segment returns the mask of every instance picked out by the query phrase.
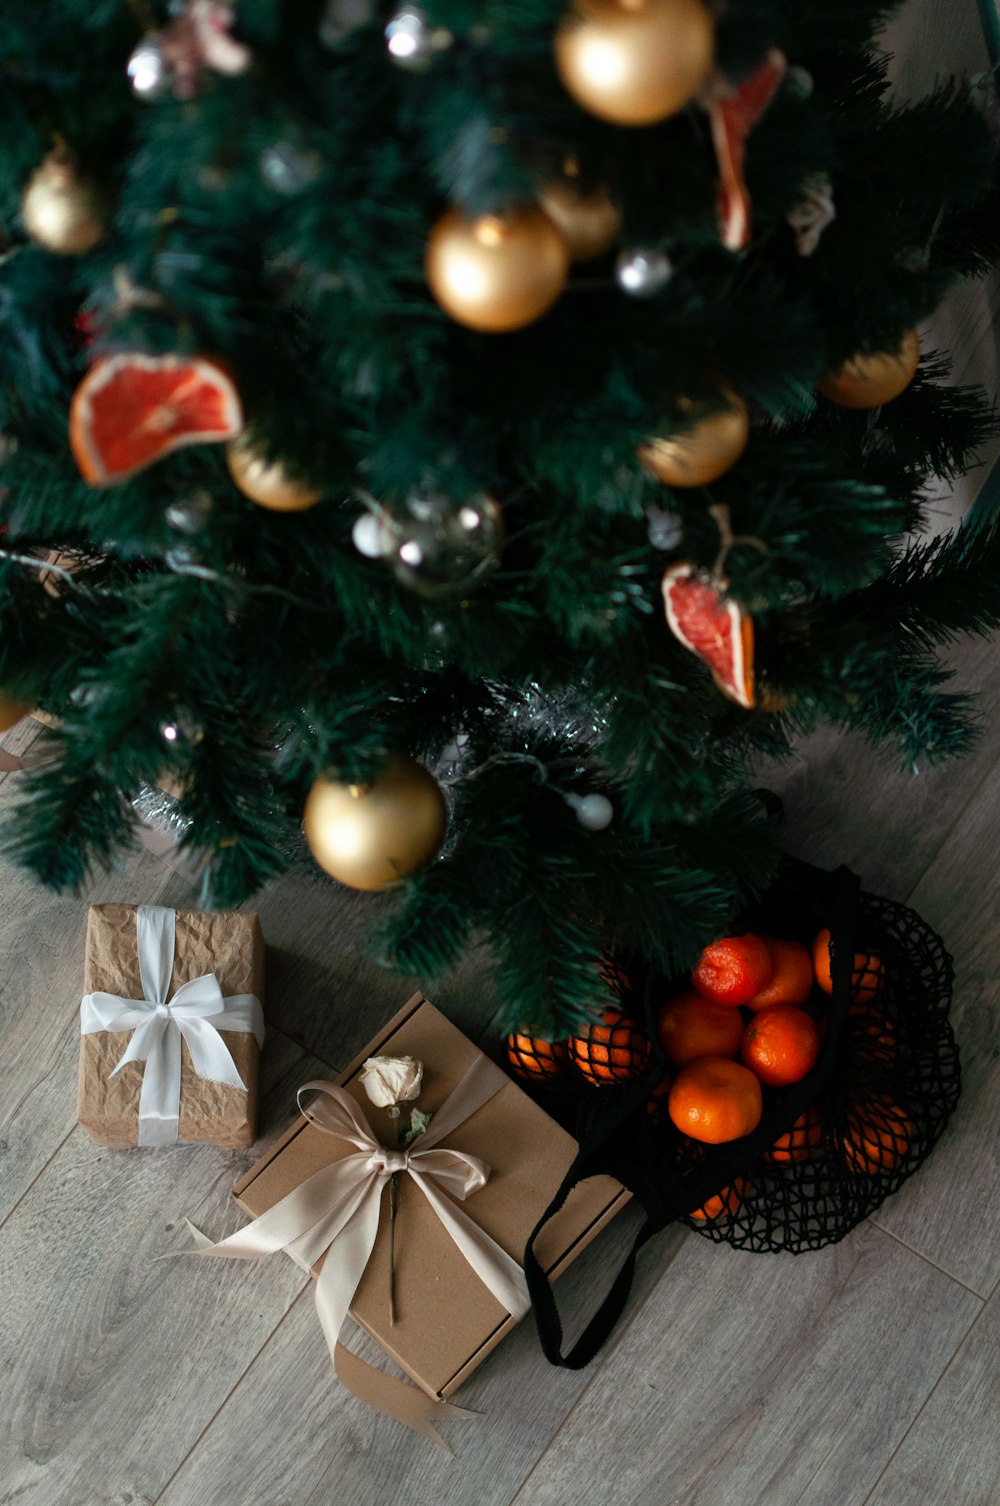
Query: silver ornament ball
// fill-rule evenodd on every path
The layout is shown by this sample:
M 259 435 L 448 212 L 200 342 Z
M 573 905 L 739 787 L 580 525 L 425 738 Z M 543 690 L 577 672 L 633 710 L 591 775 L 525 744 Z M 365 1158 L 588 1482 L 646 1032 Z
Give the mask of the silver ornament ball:
M 669 258 L 661 251 L 654 249 L 631 248 L 623 251 L 616 260 L 615 275 L 620 288 L 629 295 L 635 297 L 652 297 L 668 284 L 673 274 L 673 266 Z
M 204 491 L 198 491 L 190 497 L 170 504 L 165 511 L 165 519 L 168 525 L 177 532 L 186 535 L 193 535 L 202 529 L 210 519 L 213 508 L 213 500 L 210 494 Z
M 143 37 L 129 58 L 127 71 L 133 90 L 138 97 L 148 100 L 154 100 L 170 92 L 176 72 L 167 57 L 159 33 L 150 32 Z
M 303 191 L 318 177 L 322 164 L 319 154 L 315 151 L 300 149 L 289 142 L 281 141 L 266 148 L 260 153 L 259 164 L 260 172 L 267 186 L 278 194 L 289 197 Z
M 785 86 L 789 94 L 794 98 L 804 101 L 810 98 L 814 91 L 814 80 L 812 74 L 805 68 L 800 65 L 793 65 L 787 71 L 785 78 Z
M 452 34 L 444 28 L 431 26 L 423 10 L 413 4 L 407 4 L 397 11 L 386 26 L 384 33 L 388 50 L 392 59 L 398 66 L 415 71 L 425 69 L 435 54 L 448 49 L 454 40 Z
M 391 537 L 387 538 L 381 522 L 375 515 L 369 512 L 364 512 L 356 520 L 352 529 L 352 540 L 356 548 L 363 556 L 373 559 L 382 558 L 392 547 Z

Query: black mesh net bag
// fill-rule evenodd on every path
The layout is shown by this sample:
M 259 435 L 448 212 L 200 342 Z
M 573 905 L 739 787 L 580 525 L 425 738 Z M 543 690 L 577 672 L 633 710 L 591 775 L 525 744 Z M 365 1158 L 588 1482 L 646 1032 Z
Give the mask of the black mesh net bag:
M 538 1098 L 579 1139 L 581 1151 L 539 1228 L 581 1179 L 606 1171 L 628 1186 L 646 1211 L 645 1224 L 604 1305 L 568 1356 L 561 1355 L 561 1333 L 552 1294 L 528 1244 L 525 1265 L 544 1349 L 552 1362 L 577 1367 L 587 1362 L 608 1336 L 628 1293 L 636 1250 L 656 1231 L 677 1219 L 711 1239 L 752 1251 L 802 1253 L 840 1240 L 918 1168 L 939 1138 L 959 1098 L 959 1057 L 949 1018 L 953 965 L 941 941 L 911 909 L 861 892 L 858 879 L 845 868 L 829 873 L 787 858 L 777 881 L 759 903 L 748 907 L 734 931 L 785 937 L 811 948 L 819 931 L 829 930 L 830 994 L 817 985 L 804 1007 L 819 1021 L 823 1045 L 813 1070 L 787 1088 L 762 1088 L 763 1112 L 757 1128 L 741 1138 L 713 1145 L 693 1140 L 676 1129 L 666 1108 L 671 1074 L 657 1031 L 661 1006 L 681 985 L 628 960 L 617 970 L 622 1011 L 590 1040 L 581 1069 L 579 1045 L 570 1053 L 556 1044 L 543 1070 L 518 1072 Z

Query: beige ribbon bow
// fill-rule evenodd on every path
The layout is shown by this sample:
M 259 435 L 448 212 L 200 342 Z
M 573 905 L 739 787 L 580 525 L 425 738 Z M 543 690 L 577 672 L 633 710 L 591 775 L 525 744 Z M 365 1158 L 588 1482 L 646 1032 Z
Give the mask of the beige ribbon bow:
M 429 1398 L 415 1387 L 369 1366 L 339 1343 L 339 1333 L 376 1242 L 382 1193 L 393 1173 L 410 1175 L 475 1273 L 506 1310 L 519 1319 L 531 1305 L 522 1268 L 443 1193 L 464 1201 L 486 1184 L 491 1170 L 481 1159 L 438 1144 L 505 1086 L 507 1079 L 487 1058 L 479 1057 L 434 1116 L 428 1129 L 405 1149 L 388 1149 L 378 1142 L 363 1112 L 349 1095 L 330 1081 L 311 1081 L 299 1089 L 300 1110 L 315 1127 L 354 1144 L 360 1150 L 320 1170 L 244 1229 L 214 1244 L 190 1225 L 202 1255 L 249 1259 L 283 1250 L 308 1271 L 326 1253 L 314 1292 L 317 1310 L 338 1379 L 361 1399 L 451 1452 L 431 1421 L 449 1416 L 472 1417 L 477 1413 Z M 314 1088 L 321 1096 L 303 1108 L 300 1095 Z

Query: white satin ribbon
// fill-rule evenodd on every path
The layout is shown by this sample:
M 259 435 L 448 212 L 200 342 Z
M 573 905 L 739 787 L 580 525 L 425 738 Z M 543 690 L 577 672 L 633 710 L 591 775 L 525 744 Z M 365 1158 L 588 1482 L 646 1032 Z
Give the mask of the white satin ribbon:
M 181 1086 L 181 1039 L 187 1043 L 195 1073 L 204 1079 L 247 1090 L 219 1030 L 254 1034 L 260 1046 L 264 1038 L 263 1014 L 258 998 L 250 993 L 223 997 L 217 976 L 208 974 L 183 984 L 170 999 L 169 994 L 175 951 L 175 910 L 158 906 L 139 906 L 136 918 L 139 967 L 144 999 L 132 1000 L 101 991 L 85 995 L 81 1002 L 81 1033 L 133 1031 L 125 1051 L 110 1076 L 115 1076 L 129 1061 L 145 1061 L 139 1104 L 139 1146 L 169 1146 L 177 1142 Z
M 463 1200 L 485 1186 L 491 1170 L 482 1160 L 452 1148 L 434 1147 L 502 1088 L 508 1079 L 488 1060 L 480 1056 L 434 1116 L 428 1129 L 402 1151 L 381 1146 L 357 1103 L 333 1082 L 311 1081 L 299 1089 L 300 1109 L 313 1125 L 358 1147 L 358 1151 L 320 1170 L 242 1230 L 214 1244 L 189 1224 L 201 1254 L 245 1260 L 283 1250 L 308 1271 L 326 1252 L 315 1290 L 316 1309 L 339 1380 L 357 1395 L 387 1415 L 406 1424 L 450 1452 L 430 1420 L 444 1416 L 476 1416 L 473 1412 L 434 1400 L 412 1386 L 373 1368 L 339 1344 L 339 1334 L 377 1239 L 381 1196 L 393 1172 L 411 1176 L 463 1256 L 498 1302 L 517 1319 L 529 1311 L 530 1301 L 522 1267 L 444 1194 Z M 304 1108 L 300 1096 L 313 1088 L 323 1095 Z

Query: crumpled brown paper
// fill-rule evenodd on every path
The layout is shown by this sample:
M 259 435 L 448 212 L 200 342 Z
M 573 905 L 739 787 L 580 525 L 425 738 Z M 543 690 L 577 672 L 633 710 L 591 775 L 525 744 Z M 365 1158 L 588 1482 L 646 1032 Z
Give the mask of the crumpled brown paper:
M 170 995 L 182 984 L 210 972 L 217 976 L 224 996 L 253 992 L 263 1001 L 264 943 L 257 915 L 237 912 L 212 913 L 176 911 L 176 945 Z M 186 1044 L 182 1042 L 179 1140 L 209 1142 L 225 1148 L 251 1147 L 256 1137 L 259 1084 L 259 1049 L 253 1033 L 220 1031 L 248 1092 L 197 1077 Z M 126 1048 L 131 1032 L 99 1032 L 82 1036 L 78 1089 L 78 1122 L 98 1144 L 114 1148 L 134 1147 L 138 1138 L 138 1109 L 144 1063 L 131 1061 L 115 1077 L 110 1076 Z M 136 905 L 101 904 L 89 910 L 83 993 L 105 991 L 127 998 L 142 998 L 136 934 Z

